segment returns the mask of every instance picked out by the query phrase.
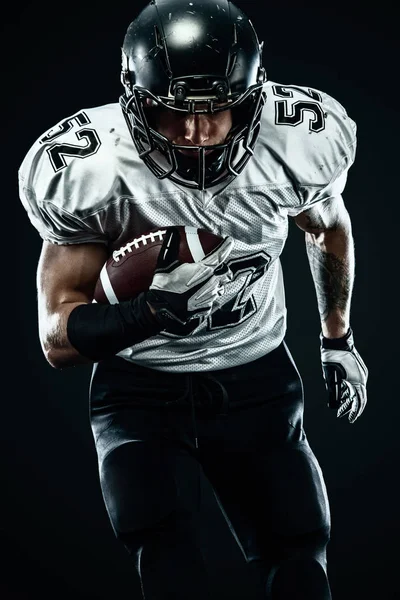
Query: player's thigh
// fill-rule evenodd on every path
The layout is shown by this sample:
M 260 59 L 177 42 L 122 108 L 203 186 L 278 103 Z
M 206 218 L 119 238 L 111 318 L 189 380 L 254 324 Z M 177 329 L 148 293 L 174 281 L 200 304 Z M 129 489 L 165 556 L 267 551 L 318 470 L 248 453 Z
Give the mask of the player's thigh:
M 183 519 L 185 515 L 194 514 L 198 511 L 198 489 L 201 473 L 201 468 L 196 459 L 185 449 L 162 440 L 137 440 L 131 439 L 114 448 L 103 457 L 99 465 L 100 484 L 106 508 L 115 533 L 121 535 L 159 527 L 168 519 L 177 522 Z
M 293 551 L 296 546 L 296 540 L 301 540 L 305 553 L 309 544 L 311 553 L 318 554 L 321 548 L 325 547 L 330 526 L 330 512 L 324 479 L 318 462 L 306 440 L 293 443 L 288 443 L 267 451 L 221 455 L 203 465 L 206 474 L 214 489 L 217 500 L 230 528 L 248 561 L 264 558 L 275 560 Z

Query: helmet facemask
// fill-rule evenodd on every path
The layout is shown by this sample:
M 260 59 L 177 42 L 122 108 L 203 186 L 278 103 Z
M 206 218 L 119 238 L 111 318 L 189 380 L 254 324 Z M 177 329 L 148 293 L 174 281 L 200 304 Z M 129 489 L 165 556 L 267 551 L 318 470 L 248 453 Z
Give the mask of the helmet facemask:
M 188 98 L 182 103 L 176 103 L 175 97 L 167 98 L 153 95 L 149 90 L 134 85 L 130 96 L 126 93 L 120 97 L 120 103 L 135 145 L 140 157 L 155 176 L 160 179 L 167 178 L 186 187 L 202 190 L 231 180 L 241 173 L 251 156 L 259 133 L 261 113 L 266 98 L 261 84 L 251 88 L 236 98 L 227 94 L 225 103 L 220 101 L 215 97 Z M 212 114 L 229 109 L 232 111 L 233 124 L 225 141 L 219 144 L 203 146 L 175 144 L 156 130 L 148 113 L 158 107 L 179 113 L 200 114 Z M 179 150 L 190 150 L 194 152 L 193 158 L 182 154 Z

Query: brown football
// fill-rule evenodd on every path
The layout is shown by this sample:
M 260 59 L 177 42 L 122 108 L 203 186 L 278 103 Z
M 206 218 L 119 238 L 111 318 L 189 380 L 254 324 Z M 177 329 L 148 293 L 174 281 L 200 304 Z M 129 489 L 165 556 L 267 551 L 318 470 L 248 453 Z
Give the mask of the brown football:
M 169 227 L 154 229 L 131 240 L 114 252 L 104 265 L 100 273 L 95 289 L 94 298 L 96 302 L 114 304 L 134 297 L 144 291 L 148 290 L 152 281 L 159 253 L 165 236 Z M 187 226 L 177 226 L 180 236 L 179 253 L 178 257 L 179 261 L 189 263 L 198 262 L 222 243 L 223 238 L 206 230 Z

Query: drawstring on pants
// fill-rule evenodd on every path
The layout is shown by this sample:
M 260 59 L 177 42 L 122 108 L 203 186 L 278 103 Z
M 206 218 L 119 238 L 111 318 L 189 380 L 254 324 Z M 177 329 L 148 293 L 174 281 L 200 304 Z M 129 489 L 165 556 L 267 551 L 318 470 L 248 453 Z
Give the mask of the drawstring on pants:
M 198 449 L 198 436 L 196 420 L 195 416 L 195 406 L 194 401 L 193 386 L 192 377 L 190 373 L 188 376 L 188 391 L 191 404 L 192 423 L 193 427 L 193 431 L 195 442 L 195 448 Z
M 228 412 L 229 404 L 228 394 L 224 386 L 214 377 L 208 373 L 197 374 L 198 378 L 198 390 L 201 391 L 201 400 L 195 403 L 195 393 L 193 389 L 193 374 L 189 373 L 187 377 L 188 387 L 188 393 L 191 409 L 193 431 L 196 449 L 198 449 L 198 435 L 196 419 L 196 405 L 199 409 L 204 410 L 216 415 L 227 416 Z M 219 392 L 221 399 L 219 403 L 217 400 L 217 394 Z M 212 388 L 213 386 L 217 388 L 217 393 Z
M 208 373 L 200 374 L 188 373 L 186 376 L 186 391 L 184 395 L 177 399 L 166 402 L 166 405 L 184 406 L 190 403 L 191 409 L 192 425 L 195 444 L 195 449 L 199 448 L 196 418 L 196 407 L 204 413 L 217 416 L 227 416 L 229 407 L 229 401 L 228 394 L 224 386 L 214 377 Z M 194 390 L 193 381 L 194 375 L 198 378 L 195 380 L 196 388 Z
M 211 375 L 207 374 L 200 375 L 198 382 L 198 390 L 202 389 L 201 399 L 197 404 L 198 408 L 205 410 L 209 409 L 209 412 L 219 415 L 227 416 L 228 413 L 229 401 L 227 392 L 223 385 Z M 187 376 L 187 386 L 188 394 L 191 406 L 191 414 L 195 448 L 199 449 L 198 434 L 196 419 L 196 409 L 195 394 L 193 388 L 193 374 L 189 373 Z M 201 482 L 200 467 L 199 465 L 198 478 L 198 497 L 197 501 L 199 510 L 201 505 Z M 216 386 L 222 397 L 220 403 L 216 402 L 217 396 L 209 384 L 210 382 Z M 201 377 L 207 380 L 206 382 L 201 382 Z

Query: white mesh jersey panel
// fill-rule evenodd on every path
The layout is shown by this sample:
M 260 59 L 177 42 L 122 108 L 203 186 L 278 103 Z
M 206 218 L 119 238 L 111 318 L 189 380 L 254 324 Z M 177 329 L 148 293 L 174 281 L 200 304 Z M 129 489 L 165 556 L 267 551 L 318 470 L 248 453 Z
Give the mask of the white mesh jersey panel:
M 273 202 L 268 187 L 249 190 L 239 188 L 233 193 L 226 191 L 208 202 L 206 211 L 194 204 L 190 192 L 173 199 L 169 198 L 169 219 L 176 222 L 190 222 L 223 235 L 231 235 L 235 241 L 235 246 L 227 262 L 235 274 L 234 281 L 225 286 L 225 295 L 220 302 L 231 308 L 226 313 L 223 306 L 191 335 L 183 338 L 163 334 L 147 340 L 120 353 L 123 357 L 144 365 L 149 364 L 161 370 L 199 370 L 224 368 L 252 360 L 274 349 L 282 340 L 285 330 L 286 316 L 282 275 L 279 258 L 287 236 L 287 219 L 285 211 Z M 165 200 L 162 196 L 139 207 L 151 220 L 160 221 L 165 210 Z
M 175 371 L 212 370 L 230 367 L 256 359 L 279 345 L 286 331 L 286 314 L 283 279 L 280 258 L 288 233 L 288 215 L 296 215 L 315 203 L 341 193 L 355 152 L 355 125 L 339 103 L 320 91 L 311 98 L 308 88 L 281 86 L 270 81 L 266 86 L 267 100 L 255 153 L 242 173 L 228 185 L 200 192 L 179 186 L 166 179 L 158 180 L 138 157 L 118 104 L 86 109 L 62 121 L 33 144 L 19 170 L 20 197 L 31 221 L 43 239 L 56 244 L 72 244 L 90 241 L 106 244 L 110 252 L 150 229 L 175 225 L 204 228 L 223 236 L 232 235 L 236 245 L 227 261 L 235 275 L 212 316 L 191 334 L 184 337 L 160 334 L 119 353 L 125 359 L 161 370 Z M 310 130 L 316 115 L 324 121 L 321 131 Z

